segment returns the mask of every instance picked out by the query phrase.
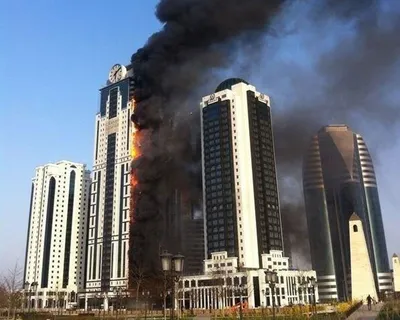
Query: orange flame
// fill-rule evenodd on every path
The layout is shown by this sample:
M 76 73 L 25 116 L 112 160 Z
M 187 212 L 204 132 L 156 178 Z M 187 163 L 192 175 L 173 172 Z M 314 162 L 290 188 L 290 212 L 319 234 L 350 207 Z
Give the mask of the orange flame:
M 137 178 L 135 174 L 135 170 L 131 169 L 130 176 L 131 195 L 130 204 L 130 217 L 131 223 L 134 223 L 135 219 L 134 215 L 135 203 L 136 188 L 138 183 Z M 133 161 L 137 159 L 141 154 L 139 139 L 139 131 L 134 124 L 132 127 L 131 151 L 131 160 Z M 136 105 L 135 100 L 132 100 L 131 103 L 132 109 L 132 113 L 134 113 Z

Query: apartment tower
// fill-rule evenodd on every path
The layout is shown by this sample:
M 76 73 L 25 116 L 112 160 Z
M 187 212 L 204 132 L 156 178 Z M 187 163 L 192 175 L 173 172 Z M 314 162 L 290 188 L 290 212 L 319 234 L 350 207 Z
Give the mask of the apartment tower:
M 32 183 L 24 275 L 24 281 L 27 285 L 27 291 L 31 291 L 29 297 L 31 308 L 53 308 L 57 305 L 62 308 L 66 307 L 68 303 L 76 303 L 76 293 L 84 288 L 86 241 L 88 199 L 90 184 L 90 173 L 83 164 L 66 161 L 62 161 L 37 167 Z
M 261 254 L 274 250 L 283 250 L 282 227 L 279 205 L 271 115 L 270 100 L 268 96 L 257 91 L 255 87 L 241 79 L 233 78 L 222 82 L 213 93 L 202 98 L 201 108 L 202 155 L 203 177 L 203 197 L 205 241 L 205 254 L 208 259 L 213 252 L 227 251 L 229 257 L 238 257 L 239 267 L 261 268 Z

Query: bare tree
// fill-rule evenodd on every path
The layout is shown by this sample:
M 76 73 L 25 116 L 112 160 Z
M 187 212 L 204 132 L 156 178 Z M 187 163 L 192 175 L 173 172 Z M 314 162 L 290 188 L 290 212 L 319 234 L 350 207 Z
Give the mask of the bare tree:
M 129 270 L 130 276 L 130 280 L 131 286 L 135 288 L 136 307 L 137 307 L 139 302 L 140 290 L 144 285 L 144 283 L 147 277 L 146 269 L 143 264 L 136 264 Z
M 215 286 L 214 293 L 217 299 L 219 306 L 222 310 L 223 314 L 225 313 L 224 310 L 228 307 L 230 307 L 229 302 L 232 298 L 234 294 L 234 289 L 233 278 L 230 277 L 226 269 L 219 266 L 212 272 L 213 280 L 213 285 Z
M 7 292 L 4 284 L 2 282 L 2 278 L 0 281 L 0 309 L 2 309 L 7 308 L 8 304 L 7 303 Z
M 22 270 L 17 262 L 14 267 L 8 270 L 7 274 L 3 278 L 1 282 L 3 283 L 0 285 L 2 293 L 0 295 L 4 294 L 6 305 L 8 312 L 8 318 L 13 317 L 11 318 L 15 318 L 16 309 L 21 307 L 23 302 L 23 295 L 22 291 L 23 285 L 23 274 Z

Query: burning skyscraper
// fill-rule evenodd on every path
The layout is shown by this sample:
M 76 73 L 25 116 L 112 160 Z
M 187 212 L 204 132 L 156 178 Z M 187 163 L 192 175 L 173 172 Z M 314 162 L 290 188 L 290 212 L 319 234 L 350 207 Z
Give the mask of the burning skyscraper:
M 176 190 L 184 190 L 195 207 L 201 207 L 201 155 L 196 141 L 199 137 L 200 128 L 199 113 L 194 102 L 199 98 L 198 92 L 207 81 L 206 76 L 211 69 L 221 67 L 229 61 L 229 54 L 234 53 L 236 45 L 248 35 L 252 36 L 252 41 L 262 37 L 262 32 L 269 27 L 271 19 L 279 10 L 284 2 L 280 0 L 274 1 L 255 0 L 249 1 L 234 0 L 227 6 L 224 0 L 182 1 L 161 0 L 157 6 L 156 15 L 163 25 L 162 29 L 150 37 L 145 45 L 132 56 L 131 63 L 134 70 L 135 86 L 134 97 L 136 105 L 133 121 L 138 130 L 142 155 L 133 161 L 132 170 L 137 184 L 134 191 L 135 201 L 134 223 L 130 231 L 133 244 L 130 248 L 130 258 L 145 265 L 145 269 L 154 274 L 161 268 L 158 253 L 163 248 L 172 248 L 175 252 L 181 249 L 180 244 L 168 239 L 167 243 L 160 243 L 157 239 L 163 239 L 162 222 L 168 197 Z M 275 246 L 281 246 L 281 238 L 275 240 Z M 224 8 L 223 15 L 216 14 L 220 8 Z M 280 235 L 280 229 L 273 231 Z
M 100 174 L 96 174 L 92 195 L 96 197 L 96 203 L 104 202 L 98 214 L 91 212 L 97 222 L 89 242 L 92 252 L 89 256 L 94 260 L 87 263 L 93 267 L 88 274 L 99 273 L 99 259 L 104 260 L 101 270 L 104 282 L 98 278 L 90 279 L 92 287 L 108 287 L 111 280 L 107 280 L 107 275 L 117 264 L 119 270 L 123 268 L 118 260 L 111 265 L 111 250 L 124 251 L 124 242 L 129 242 L 129 266 L 139 261 L 149 273 L 157 273 L 160 266 L 158 254 L 164 247 L 174 251 L 182 250 L 181 243 L 165 237 L 163 230 L 167 209 L 172 207 L 170 198 L 184 190 L 191 202 L 199 202 L 201 195 L 200 169 L 201 157 L 194 144 L 200 131 L 196 101 L 200 98 L 199 90 L 203 90 L 213 72 L 232 67 L 238 55 L 253 57 L 255 43 L 262 44 L 269 27 L 288 2 L 281 0 L 272 1 L 258 0 L 247 1 L 233 0 L 227 5 L 225 0 L 180 1 L 160 0 L 155 13 L 162 25 L 162 29 L 150 37 L 144 46 L 133 55 L 126 74 L 123 68 L 116 67 L 110 76 L 116 79 L 125 74 L 115 85 L 129 81 L 129 90 L 124 86 L 120 87 L 117 103 L 121 103 L 119 131 L 115 131 L 116 121 L 111 118 L 114 114 L 115 91 L 109 91 L 108 86 L 102 90 L 102 108 L 106 105 L 112 112 L 108 115 L 101 113 L 99 123 L 110 123 L 108 132 L 100 130 L 99 134 L 104 138 L 99 152 L 104 153 L 105 159 L 96 159 L 95 165 Z M 123 171 L 124 179 L 129 171 L 132 189 L 127 191 L 127 200 L 131 202 L 129 217 L 125 217 L 125 203 L 123 207 L 124 222 L 129 221 L 129 230 L 122 229 L 123 236 L 116 247 L 111 245 L 120 232 L 111 232 L 114 227 L 109 226 L 118 208 L 111 209 L 113 201 L 118 205 L 119 187 L 113 189 L 113 184 L 119 186 L 120 168 L 121 163 L 132 167 Z M 284 161 L 293 163 L 292 151 L 302 144 L 295 142 L 305 127 L 310 128 L 309 114 L 318 115 L 319 108 L 308 112 L 305 121 L 298 121 L 298 117 L 286 117 L 285 123 L 290 127 L 288 138 L 284 134 L 282 139 L 291 143 Z M 347 5 L 342 1 L 320 1 L 316 11 L 320 14 L 325 11 L 331 16 L 354 16 L 360 6 L 365 9 L 368 5 Z M 277 222 L 268 232 L 274 233 L 274 246 L 279 247 L 280 223 Z M 104 235 L 106 257 L 99 256 L 102 231 Z M 126 142 L 131 147 L 133 138 L 136 148 L 118 152 Z M 120 285 L 122 281 L 113 281 L 113 285 Z M 253 64 L 254 59 L 243 59 Z M 129 121 L 133 111 L 133 123 Z M 224 14 L 218 14 L 222 7 Z M 295 101 L 303 101 L 296 96 Z M 126 103 L 131 103 L 131 108 L 127 107 Z M 333 74 L 330 68 L 327 74 Z M 106 223 L 102 224 L 103 215 Z M 105 183 L 101 189 L 96 188 Z M 250 46 L 242 45 L 251 42 Z
M 193 231 L 193 211 L 199 204 L 191 200 L 190 190 L 183 190 L 172 187 L 166 193 L 167 187 L 163 184 L 164 188 L 156 198 L 151 197 L 158 185 L 160 177 L 157 173 L 157 165 L 145 166 L 146 179 L 137 171 L 138 167 L 142 168 L 142 156 L 147 152 L 146 145 L 142 146 L 141 142 L 149 131 L 136 121 L 134 92 L 137 87 L 132 65 L 125 66 L 117 64 L 111 68 L 106 86 L 100 90 L 100 105 L 99 112 L 96 117 L 93 174 L 93 180 L 90 191 L 90 199 L 86 277 L 87 305 L 94 305 L 98 292 L 108 292 L 112 298 L 114 287 L 133 288 L 133 278 L 138 268 L 147 274 L 157 274 L 159 270 L 159 251 L 165 248 L 170 250 L 192 253 L 194 248 L 202 245 L 203 241 L 190 239 L 184 246 L 182 242 L 186 240 L 184 232 L 188 225 Z M 199 264 L 191 263 L 193 272 L 201 267 L 203 255 L 197 257 Z M 104 302 L 104 308 L 109 307 L 108 297 Z M 156 213 L 150 210 L 151 206 L 156 206 Z M 154 171 L 154 175 L 147 174 Z M 152 156 L 149 152 L 146 156 Z
M 132 67 L 116 64 L 110 70 L 106 86 L 100 89 L 100 108 L 96 117 L 94 155 L 92 182 L 90 193 L 90 200 L 86 270 L 86 290 L 89 294 L 87 303 L 90 305 L 95 303 L 95 294 L 99 292 L 111 292 L 114 286 L 126 286 L 128 277 L 128 267 L 129 231 L 130 217 L 129 213 L 130 205 L 130 176 L 132 133 L 133 128 L 130 119 L 132 112 L 133 86 Z M 104 307 L 108 305 L 105 299 Z

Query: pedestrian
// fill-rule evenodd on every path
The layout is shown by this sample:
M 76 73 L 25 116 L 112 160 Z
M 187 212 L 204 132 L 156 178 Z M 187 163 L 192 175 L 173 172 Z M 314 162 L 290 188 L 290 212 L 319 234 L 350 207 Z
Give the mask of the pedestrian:
M 372 298 L 369 294 L 366 299 L 367 299 L 368 309 L 368 310 L 372 310 L 371 309 Z

